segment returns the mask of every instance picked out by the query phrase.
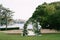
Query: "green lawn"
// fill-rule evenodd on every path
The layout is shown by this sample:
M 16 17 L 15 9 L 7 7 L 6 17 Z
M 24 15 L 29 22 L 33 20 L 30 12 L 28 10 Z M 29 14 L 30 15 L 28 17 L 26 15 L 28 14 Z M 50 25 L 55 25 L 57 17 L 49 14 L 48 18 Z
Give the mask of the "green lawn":
M 0 33 L 0 40 L 60 40 L 60 34 L 42 34 L 42 36 L 25 36 L 25 37 L 18 35 L 10 35 L 2 33 Z

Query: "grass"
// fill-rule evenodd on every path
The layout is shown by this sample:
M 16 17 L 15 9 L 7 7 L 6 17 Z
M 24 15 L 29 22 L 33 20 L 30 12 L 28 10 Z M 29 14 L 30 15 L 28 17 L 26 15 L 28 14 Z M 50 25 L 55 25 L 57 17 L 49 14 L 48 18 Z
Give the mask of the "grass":
M 18 35 L 9 35 L 4 33 L 0 33 L 0 40 L 60 40 L 60 34 L 56 33 L 57 34 L 42 34 L 42 36 L 23 36 L 25 37 Z

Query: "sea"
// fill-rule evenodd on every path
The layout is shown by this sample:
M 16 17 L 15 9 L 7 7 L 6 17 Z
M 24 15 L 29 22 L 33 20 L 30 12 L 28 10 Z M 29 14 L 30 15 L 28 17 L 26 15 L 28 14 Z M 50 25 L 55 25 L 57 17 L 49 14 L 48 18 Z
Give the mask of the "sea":
M 7 28 L 10 28 L 19 27 L 19 29 L 23 29 L 24 25 L 24 23 L 22 24 L 18 24 L 8 25 Z M 30 23 L 27 27 L 27 29 L 33 29 L 33 27 Z M 5 28 L 7 26 L 5 25 L 1 26 L 0 27 L 1 28 Z

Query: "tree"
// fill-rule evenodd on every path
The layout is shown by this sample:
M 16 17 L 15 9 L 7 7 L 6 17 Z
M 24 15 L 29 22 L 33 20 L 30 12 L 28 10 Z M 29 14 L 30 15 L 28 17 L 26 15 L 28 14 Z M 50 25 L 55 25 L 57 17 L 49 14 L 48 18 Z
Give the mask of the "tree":
M 32 22 L 34 25 L 35 19 L 37 24 L 39 22 L 43 29 L 44 28 L 53 29 L 60 30 L 60 2 L 54 2 L 52 3 L 48 3 L 50 4 L 44 3 L 42 5 L 38 5 L 38 6 L 34 12 L 32 16 L 32 17 L 29 18 L 29 20 L 27 20 L 26 24 L 23 26 L 27 27 L 28 26 L 24 26 L 31 22 Z M 26 29 L 25 27 L 24 29 Z M 28 22 L 28 23 L 27 24 L 27 22 Z M 35 24 L 35 26 L 36 26 L 36 25 Z
M 11 22 L 8 20 L 12 19 L 12 13 L 13 13 L 10 9 L 6 8 L 1 5 L 0 6 L 0 25 L 6 25 L 6 31 L 7 29 L 7 24 L 8 24 Z

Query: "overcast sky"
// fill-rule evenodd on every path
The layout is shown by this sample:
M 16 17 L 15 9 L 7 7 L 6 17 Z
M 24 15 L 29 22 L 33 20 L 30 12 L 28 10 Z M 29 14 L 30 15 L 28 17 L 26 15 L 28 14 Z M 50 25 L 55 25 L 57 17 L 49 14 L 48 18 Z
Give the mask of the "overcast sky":
M 34 12 L 36 7 L 40 4 L 45 3 L 43 2 L 51 3 L 49 2 L 60 1 L 58 0 L 0 0 L 0 5 L 1 3 L 4 7 L 9 8 L 15 12 L 13 18 L 14 19 L 22 19 L 26 20 L 32 16 L 33 12 Z

